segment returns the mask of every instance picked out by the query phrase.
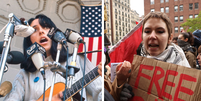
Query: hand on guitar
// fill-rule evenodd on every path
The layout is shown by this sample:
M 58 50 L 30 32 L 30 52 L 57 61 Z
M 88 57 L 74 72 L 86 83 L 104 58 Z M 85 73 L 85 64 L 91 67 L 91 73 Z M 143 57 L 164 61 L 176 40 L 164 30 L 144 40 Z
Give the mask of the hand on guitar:
M 130 78 L 131 72 L 131 63 L 127 61 L 123 61 L 125 62 L 118 64 L 116 68 L 117 82 L 118 85 L 122 85 L 127 79 L 129 76 Z
M 62 101 L 62 99 L 60 99 L 64 96 L 63 95 L 62 91 L 52 97 L 52 101 Z M 49 97 L 46 97 L 44 101 L 48 101 L 49 99 Z M 39 99 L 41 100 L 36 100 L 39 101 L 43 101 L 43 99 Z
M 102 63 L 101 61 L 98 65 L 98 72 L 101 77 L 102 75 Z

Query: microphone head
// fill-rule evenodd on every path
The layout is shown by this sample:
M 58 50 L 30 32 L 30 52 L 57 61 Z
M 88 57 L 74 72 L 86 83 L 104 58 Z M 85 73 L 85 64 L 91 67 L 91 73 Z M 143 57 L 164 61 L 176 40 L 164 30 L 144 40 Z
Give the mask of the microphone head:
M 20 52 L 18 51 L 12 51 L 8 53 L 8 55 L 9 53 L 12 57 L 13 58 L 6 62 L 9 64 L 17 64 L 22 63 L 25 59 L 24 55 Z
M 27 37 L 31 35 L 35 30 L 33 27 L 24 25 L 16 25 L 15 28 L 16 35 L 22 37 Z
M 54 33 L 53 39 L 57 42 L 59 42 L 66 41 L 66 37 L 65 37 L 63 32 L 59 31 L 56 31 L 55 35 Z
M 84 43 L 84 42 L 82 38 L 79 33 L 73 30 L 67 28 L 65 34 L 68 42 L 73 43 L 71 44 L 78 43 Z
M 42 54 L 43 53 L 38 52 L 34 53 L 31 57 L 31 59 L 35 66 L 38 70 L 42 67 L 44 66 L 44 62 Z
M 46 53 L 45 48 L 44 48 L 36 42 L 34 43 L 29 47 L 26 49 L 27 56 L 28 58 L 32 56 L 33 54 L 38 52 L 42 53 L 42 56 L 43 54 L 46 58 Z
M 29 59 L 30 57 L 32 61 L 35 66 L 38 70 L 42 67 L 44 66 L 43 54 L 45 56 L 46 56 L 46 52 L 44 48 L 36 42 L 30 46 L 26 51 L 27 52 L 27 56 Z

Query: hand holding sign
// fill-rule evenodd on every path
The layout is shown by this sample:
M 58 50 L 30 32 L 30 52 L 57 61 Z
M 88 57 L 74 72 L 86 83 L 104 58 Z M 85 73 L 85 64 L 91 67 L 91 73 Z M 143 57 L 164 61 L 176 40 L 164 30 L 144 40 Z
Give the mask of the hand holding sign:
M 129 76 L 130 78 L 131 72 L 131 63 L 127 61 L 123 61 L 125 62 L 118 64 L 116 68 L 117 82 L 118 85 L 122 85 L 127 79 Z

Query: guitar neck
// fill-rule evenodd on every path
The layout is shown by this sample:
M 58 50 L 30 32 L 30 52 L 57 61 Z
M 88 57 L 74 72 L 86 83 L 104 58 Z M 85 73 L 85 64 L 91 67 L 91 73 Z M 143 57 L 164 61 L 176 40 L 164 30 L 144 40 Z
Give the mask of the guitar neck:
M 72 85 L 70 89 L 68 87 L 66 90 L 66 97 L 64 98 L 69 99 L 70 98 L 82 89 L 82 82 L 83 78 L 80 79 Z M 89 84 L 99 76 L 98 69 L 98 67 L 95 67 L 94 69 L 89 72 L 89 73 L 84 76 L 84 84 L 83 84 L 85 88 L 88 84 Z M 64 95 L 64 92 L 63 93 Z

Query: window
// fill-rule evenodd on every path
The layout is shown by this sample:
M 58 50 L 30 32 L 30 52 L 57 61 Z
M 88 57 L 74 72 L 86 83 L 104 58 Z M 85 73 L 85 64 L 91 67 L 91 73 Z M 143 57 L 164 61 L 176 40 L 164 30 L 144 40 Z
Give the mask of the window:
M 197 3 L 195 3 L 195 9 L 198 9 L 199 8 L 199 4 Z
M 161 12 L 164 12 L 164 8 L 161 8 Z
M 116 30 L 118 30 L 118 26 L 116 26 Z M 117 32 L 116 31 L 116 33 L 117 33 Z
M 150 0 L 150 4 L 153 5 L 154 4 L 154 0 Z
M 178 27 L 175 27 L 175 33 L 178 33 Z
M 180 16 L 180 22 L 183 22 L 183 16 Z
M 190 3 L 189 6 L 189 10 L 193 10 L 193 3 Z
M 198 14 L 195 14 L 195 18 L 198 17 Z
M 164 3 L 164 0 L 160 0 L 160 3 Z
M 115 3 L 115 6 L 117 6 L 117 3 Z
M 154 9 L 151 9 L 151 12 L 154 12 Z
M 169 7 L 166 7 L 166 13 L 169 13 Z
M 183 11 L 183 5 L 180 5 L 180 11 Z
M 193 18 L 193 15 L 189 15 L 189 18 Z
M 175 16 L 174 20 L 175 18 L 175 22 L 178 22 L 178 16 Z
M 175 0 L 173 1 L 177 1 L 179 0 Z
M 174 11 L 177 12 L 178 12 L 178 6 L 174 6 Z
M 169 0 L 164 0 L 167 2 L 169 2 Z

